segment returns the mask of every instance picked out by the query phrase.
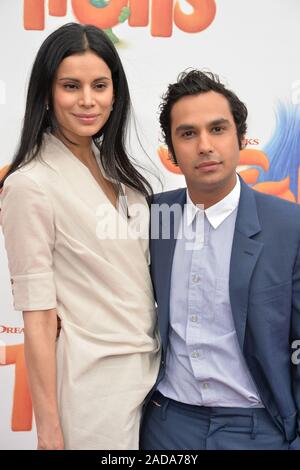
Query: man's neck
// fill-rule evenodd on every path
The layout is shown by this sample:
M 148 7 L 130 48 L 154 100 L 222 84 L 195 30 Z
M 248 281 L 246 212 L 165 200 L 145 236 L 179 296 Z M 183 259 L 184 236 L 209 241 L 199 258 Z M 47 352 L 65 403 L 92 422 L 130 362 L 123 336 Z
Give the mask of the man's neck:
M 195 205 L 200 204 L 204 206 L 205 210 L 221 201 L 223 199 L 232 191 L 236 184 L 236 178 L 229 184 L 223 186 L 225 187 L 205 188 L 199 187 L 199 185 L 195 186 L 187 182 L 188 191 L 190 198 Z

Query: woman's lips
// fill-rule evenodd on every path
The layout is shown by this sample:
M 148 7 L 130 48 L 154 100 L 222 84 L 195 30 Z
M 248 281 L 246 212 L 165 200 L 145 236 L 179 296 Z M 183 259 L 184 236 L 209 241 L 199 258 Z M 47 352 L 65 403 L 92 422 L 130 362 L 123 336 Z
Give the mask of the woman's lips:
M 81 122 L 85 124 L 92 124 L 98 119 L 100 115 L 98 114 L 94 115 L 96 114 L 91 115 L 85 114 L 87 115 L 81 114 L 74 114 L 75 117 Z

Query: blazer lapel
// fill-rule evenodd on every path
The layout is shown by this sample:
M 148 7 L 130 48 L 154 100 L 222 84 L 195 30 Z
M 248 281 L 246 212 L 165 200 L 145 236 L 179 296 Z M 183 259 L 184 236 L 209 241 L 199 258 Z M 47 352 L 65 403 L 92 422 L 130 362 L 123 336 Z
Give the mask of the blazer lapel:
M 238 339 L 241 350 L 243 350 L 248 308 L 248 301 L 250 285 L 252 274 L 264 244 L 251 238 L 262 230 L 259 222 L 254 191 L 246 186 L 241 179 L 241 192 L 231 254 L 230 271 L 229 288 L 231 307 L 236 329 Z
M 169 217 L 162 217 L 162 221 L 160 225 L 161 230 L 160 237 L 157 244 L 157 264 L 159 267 L 159 282 L 160 286 L 159 305 L 159 313 L 158 317 L 159 329 L 163 343 L 164 356 L 166 354 L 168 341 L 169 319 L 170 290 L 172 269 L 173 259 L 179 225 L 181 221 L 185 203 L 186 201 L 186 189 L 183 189 L 179 194 L 176 200 L 166 201 L 162 202 L 170 207 L 173 205 L 177 205 L 174 214 L 176 215 Z

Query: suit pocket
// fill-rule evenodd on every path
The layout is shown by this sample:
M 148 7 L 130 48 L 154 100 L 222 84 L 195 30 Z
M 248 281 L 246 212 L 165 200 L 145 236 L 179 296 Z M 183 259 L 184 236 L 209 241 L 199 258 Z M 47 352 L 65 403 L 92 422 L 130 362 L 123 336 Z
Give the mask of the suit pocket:
M 291 298 L 292 290 L 292 285 L 290 281 L 278 284 L 267 287 L 260 289 L 251 291 L 250 296 L 250 302 L 253 304 L 261 304 L 276 301 L 280 304 L 282 300 L 285 302 L 287 298 Z
M 265 340 L 267 343 L 267 337 L 272 345 L 272 349 L 276 350 L 275 345 L 279 338 L 287 343 L 287 340 L 289 335 L 290 323 L 292 308 L 292 287 L 291 282 L 287 282 L 269 287 L 263 290 L 256 291 L 252 291 L 250 295 L 249 308 L 250 313 L 249 318 L 254 322 L 255 326 L 254 328 L 259 328 L 262 332 L 266 327 L 265 334 Z M 274 338 L 276 338 L 275 344 L 274 342 Z

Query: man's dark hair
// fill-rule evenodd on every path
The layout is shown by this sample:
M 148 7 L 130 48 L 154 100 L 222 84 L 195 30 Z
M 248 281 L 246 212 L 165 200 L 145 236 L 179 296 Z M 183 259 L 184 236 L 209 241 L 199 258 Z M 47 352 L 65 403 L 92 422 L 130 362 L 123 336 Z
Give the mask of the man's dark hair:
M 228 89 L 220 81 L 218 75 L 208 72 L 203 72 L 199 70 L 183 71 L 178 77 L 177 82 L 169 85 L 167 91 L 163 96 L 160 106 L 160 124 L 164 141 L 168 147 L 174 163 L 177 165 L 176 157 L 172 143 L 171 132 L 171 111 L 174 104 L 180 99 L 186 96 L 196 95 L 212 91 L 216 92 L 224 96 L 228 101 L 236 126 L 240 150 L 243 145 L 243 141 L 247 128 L 246 122 L 248 114 L 245 104 L 239 100 L 235 93 Z

